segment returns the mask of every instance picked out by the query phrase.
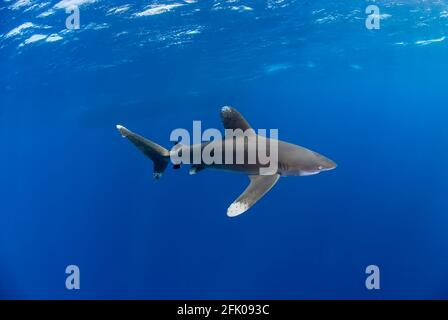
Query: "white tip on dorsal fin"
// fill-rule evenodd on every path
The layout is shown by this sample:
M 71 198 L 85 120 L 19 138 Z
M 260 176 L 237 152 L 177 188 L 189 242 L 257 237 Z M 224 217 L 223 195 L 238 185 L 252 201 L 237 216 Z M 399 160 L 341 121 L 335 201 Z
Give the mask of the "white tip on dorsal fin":
M 235 109 L 229 106 L 224 106 L 221 110 L 221 118 L 223 125 L 225 129 L 230 129 L 234 130 L 239 129 L 245 131 L 252 128 L 249 124 L 239 112 Z

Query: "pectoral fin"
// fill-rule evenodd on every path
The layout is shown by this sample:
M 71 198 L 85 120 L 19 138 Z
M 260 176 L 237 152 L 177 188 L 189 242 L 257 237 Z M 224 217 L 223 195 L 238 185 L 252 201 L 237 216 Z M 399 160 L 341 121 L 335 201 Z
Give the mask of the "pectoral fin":
M 261 175 L 249 176 L 250 182 L 249 186 L 246 189 L 229 207 L 226 214 L 230 217 L 234 217 L 243 213 L 249 209 L 252 206 L 260 199 L 273 187 L 280 177 L 281 175 L 278 174 L 274 175 L 265 176 Z

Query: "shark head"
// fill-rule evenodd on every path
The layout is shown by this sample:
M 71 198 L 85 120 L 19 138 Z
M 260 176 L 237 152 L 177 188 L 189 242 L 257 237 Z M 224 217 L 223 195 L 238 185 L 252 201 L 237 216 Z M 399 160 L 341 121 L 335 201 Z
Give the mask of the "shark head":
M 320 154 L 312 151 L 312 155 L 308 161 L 307 162 L 306 166 L 301 168 L 299 171 L 299 175 L 305 176 L 317 174 L 324 171 L 334 170 L 338 166 L 335 162 Z
M 336 168 L 337 166 L 335 162 L 324 156 L 314 151 L 297 146 L 292 149 L 288 149 L 288 153 L 286 157 L 284 157 L 285 160 L 283 166 L 281 165 L 284 169 L 282 173 L 284 175 L 298 175 L 303 176 L 314 175 L 324 171 L 328 171 Z
M 327 171 L 335 169 L 338 166 L 335 162 L 324 156 L 315 152 L 313 152 L 314 156 L 314 160 L 312 165 L 317 172 Z

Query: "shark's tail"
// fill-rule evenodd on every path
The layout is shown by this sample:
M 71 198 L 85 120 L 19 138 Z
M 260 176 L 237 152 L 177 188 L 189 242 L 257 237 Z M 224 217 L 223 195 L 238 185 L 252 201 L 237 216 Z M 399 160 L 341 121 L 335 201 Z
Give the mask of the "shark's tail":
M 123 137 L 128 139 L 130 141 L 141 151 L 148 157 L 153 161 L 153 174 L 154 178 L 159 179 L 167 167 L 170 159 L 170 152 L 166 149 L 159 145 L 139 135 L 132 132 L 121 125 L 117 125 L 116 127 Z

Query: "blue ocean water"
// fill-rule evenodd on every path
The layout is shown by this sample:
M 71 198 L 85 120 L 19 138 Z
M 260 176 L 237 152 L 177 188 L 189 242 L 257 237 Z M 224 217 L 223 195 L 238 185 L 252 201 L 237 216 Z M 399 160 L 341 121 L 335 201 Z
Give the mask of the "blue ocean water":
M 444 1 L 332 1 L 244 0 L 150 1 L 65 0 L 52 2 L 32 0 L 2 0 L 0 7 L 0 132 L 2 149 L 0 160 L 0 298 L 47 299 L 382 299 L 448 298 L 448 170 L 447 58 L 448 3 Z M 308 147 L 338 162 L 337 169 L 314 176 L 284 178 L 247 213 L 232 219 L 225 216 L 228 205 L 244 190 L 248 182 L 245 176 L 207 170 L 190 177 L 187 168 L 168 170 L 159 182 L 152 178 L 152 163 L 119 135 L 114 126 L 119 123 L 169 148 L 172 129 L 192 127 L 192 120 L 202 120 L 203 127 L 220 128 L 219 109 L 226 104 L 237 108 L 255 128 L 279 128 L 279 138 Z M 374 264 L 381 269 L 381 289 L 367 291 L 365 267 Z M 65 268 L 73 264 L 80 267 L 80 290 L 67 290 Z M 367 30 L 365 8 L 372 4 L 379 6 L 380 29 Z M 80 29 L 66 29 L 67 10 L 72 5 L 79 7 Z

